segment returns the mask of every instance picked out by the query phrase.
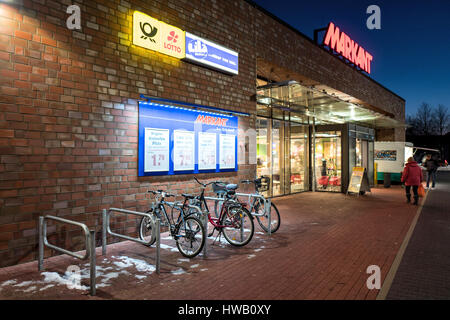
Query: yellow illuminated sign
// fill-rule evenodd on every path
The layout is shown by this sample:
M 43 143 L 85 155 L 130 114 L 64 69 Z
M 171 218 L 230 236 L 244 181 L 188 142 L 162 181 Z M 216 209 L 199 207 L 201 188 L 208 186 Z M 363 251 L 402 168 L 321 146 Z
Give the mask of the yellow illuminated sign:
M 165 23 L 138 11 L 135 11 L 133 15 L 133 44 L 142 47 L 159 52 L 180 59 L 185 58 L 185 32 L 178 28 Z

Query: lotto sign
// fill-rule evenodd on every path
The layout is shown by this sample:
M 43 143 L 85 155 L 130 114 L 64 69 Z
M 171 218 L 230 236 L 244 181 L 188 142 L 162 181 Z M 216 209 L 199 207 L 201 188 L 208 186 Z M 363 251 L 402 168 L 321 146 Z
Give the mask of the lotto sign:
M 160 21 L 136 10 L 133 15 L 133 44 L 142 47 L 168 55 L 180 59 L 185 58 L 185 34 L 183 30 Z

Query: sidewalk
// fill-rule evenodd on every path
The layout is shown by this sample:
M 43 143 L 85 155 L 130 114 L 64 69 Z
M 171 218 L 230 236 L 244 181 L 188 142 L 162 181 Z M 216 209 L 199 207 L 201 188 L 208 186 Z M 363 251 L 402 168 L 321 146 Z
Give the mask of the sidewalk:
M 255 221 L 255 236 L 247 246 L 240 248 L 231 247 L 224 239 L 219 243 L 212 244 L 212 239 L 208 240 L 208 257 L 199 256 L 191 260 L 183 258 L 170 238 L 163 234 L 161 256 L 161 275 L 155 273 L 155 249 L 127 241 L 108 246 L 107 256 L 101 256 L 101 248 L 97 248 L 97 297 L 88 296 L 88 264 L 64 255 L 44 260 L 45 272 L 38 273 L 36 262 L 0 269 L 0 299 L 178 299 L 182 300 L 241 299 L 273 300 L 281 299 L 375 299 L 379 290 L 369 290 L 365 284 L 369 276 L 366 272 L 368 265 L 378 265 L 381 269 L 382 282 L 386 276 L 409 227 L 417 211 L 417 207 L 404 203 L 404 190 L 397 185 L 387 189 L 382 187 L 373 189 L 371 194 L 360 197 L 329 193 L 305 193 L 273 199 L 280 211 L 282 222 L 279 231 L 271 236 L 264 234 Z M 64 271 L 72 264 L 81 266 L 84 290 L 70 289 L 65 285 Z
M 450 196 L 450 171 L 439 170 L 437 178 L 436 189 L 428 191 L 427 197 L 413 234 L 410 240 L 402 260 L 386 299 L 450 299 L 450 206 L 449 202 Z

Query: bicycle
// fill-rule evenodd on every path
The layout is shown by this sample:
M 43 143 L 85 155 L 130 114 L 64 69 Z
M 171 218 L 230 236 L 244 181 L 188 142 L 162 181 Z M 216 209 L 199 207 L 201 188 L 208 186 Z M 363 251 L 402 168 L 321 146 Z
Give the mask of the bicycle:
M 210 213 L 204 193 L 207 186 L 218 182 L 203 183 L 194 177 L 195 181 L 201 185 L 201 194 L 196 196 L 192 195 L 182 194 L 188 199 L 190 199 L 190 203 L 198 207 L 207 214 L 208 220 L 213 226 L 214 228 L 208 236 L 213 236 L 214 231 L 218 230 L 218 235 L 216 238 L 223 234 L 228 243 L 234 246 L 244 246 L 250 242 L 254 233 L 254 228 L 253 217 L 244 206 L 244 205 L 232 199 L 232 196 L 235 192 L 238 186 L 231 184 L 225 186 L 225 193 L 223 205 L 217 217 L 213 217 Z
M 164 199 L 167 197 L 175 197 L 176 195 L 170 194 L 160 190 L 155 191 L 149 190 L 148 192 L 156 196 L 155 199 L 147 213 L 152 214 L 161 221 L 161 226 L 169 227 L 169 233 L 176 242 L 177 248 L 184 257 L 192 258 L 199 254 L 203 248 L 206 240 L 205 230 L 202 223 L 193 213 L 199 210 L 192 205 L 187 205 L 186 201 L 182 204 L 179 202 L 169 202 Z M 153 233 L 151 221 L 148 217 L 141 218 L 139 229 L 139 236 L 143 241 L 147 236 L 152 240 Z M 172 208 L 170 218 L 166 210 L 166 206 Z M 178 217 L 174 218 L 174 210 L 179 211 Z M 153 240 L 146 245 L 151 246 L 156 240 L 153 236 Z M 190 214 L 185 213 L 189 210 Z
M 265 176 L 261 176 L 260 178 L 253 180 L 242 180 L 241 183 L 246 184 L 255 184 L 255 193 L 256 197 L 251 195 L 248 195 L 254 199 L 251 204 L 249 210 L 253 216 L 255 216 L 260 226 L 265 232 L 269 232 L 269 213 L 270 215 L 270 233 L 275 233 L 279 229 L 281 222 L 280 214 L 275 204 L 271 202 L 270 212 L 266 212 L 266 205 L 265 207 L 266 200 L 264 196 L 259 192 L 263 192 L 262 187 L 270 185 L 270 178 Z M 213 185 L 213 189 L 218 197 L 222 197 L 224 193 L 223 192 L 223 185 Z M 215 214 L 217 215 L 223 201 L 221 200 L 215 200 Z M 238 200 L 237 195 L 234 195 L 234 199 Z

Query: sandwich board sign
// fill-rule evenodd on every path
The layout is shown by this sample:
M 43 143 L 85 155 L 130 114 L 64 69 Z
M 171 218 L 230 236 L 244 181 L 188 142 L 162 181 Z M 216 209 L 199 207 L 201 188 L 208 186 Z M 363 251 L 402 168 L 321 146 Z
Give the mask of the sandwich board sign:
M 347 191 L 347 195 L 349 193 L 356 193 L 359 195 L 360 193 L 371 192 L 368 178 L 366 168 L 362 167 L 354 167 L 352 171 L 352 173 Z

